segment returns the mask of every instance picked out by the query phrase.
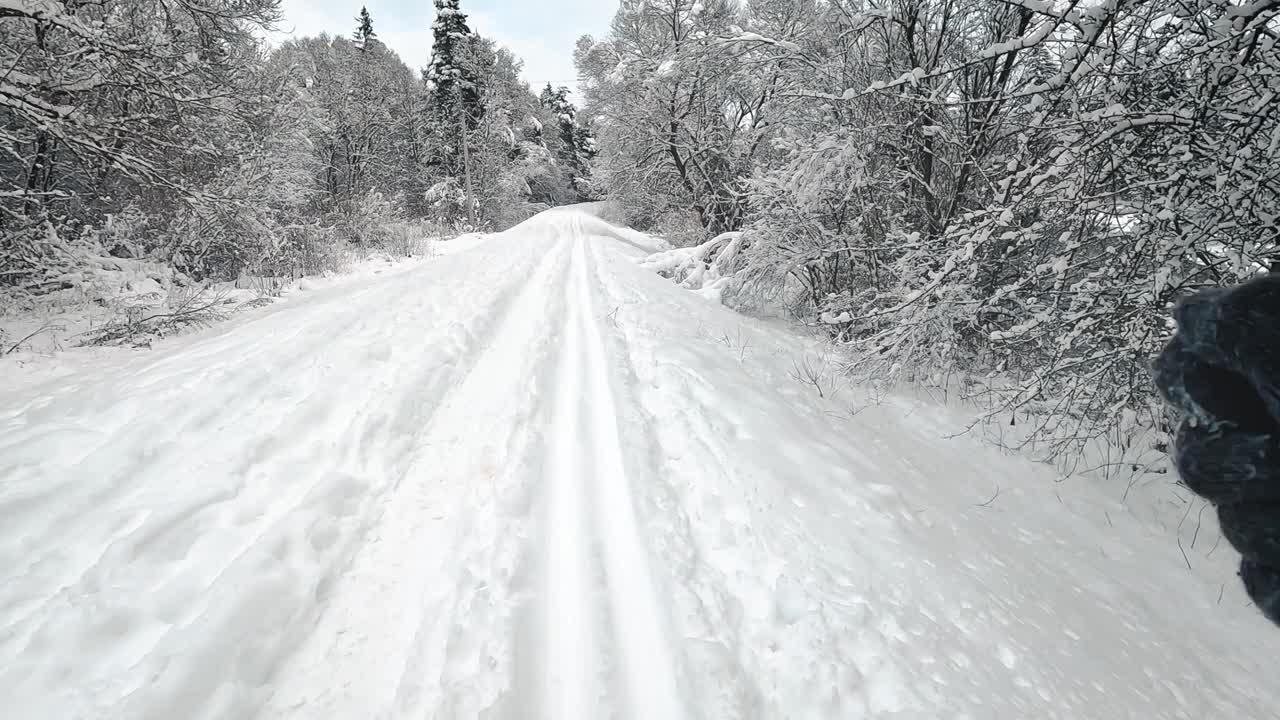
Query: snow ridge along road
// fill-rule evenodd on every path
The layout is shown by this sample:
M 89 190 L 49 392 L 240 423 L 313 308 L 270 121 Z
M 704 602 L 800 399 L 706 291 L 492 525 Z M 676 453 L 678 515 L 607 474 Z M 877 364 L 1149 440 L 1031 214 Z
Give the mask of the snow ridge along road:
M 140 353 L 111 354 L 98 370 L 0 393 L 0 705 L 14 718 L 516 718 L 649 720 L 791 718 L 1260 718 L 1280 716 L 1280 693 L 1265 671 L 1280 654 L 1280 638 L 1238 594 L 1187 571 L 1176 543 L 1137 524 L 1092 485 L 1056 486 L 1048 469 L 994 452 L 971 437 L 942 440 L 965 422 L 936 407 L 896 400 L 849 417 L 846 399 L 820 398 L 792 377 L 798 360 L 823 348 L 776 325 L 738 316 L 637 267 L 649 240 L 576 210 L 552 211 L 456 255 L 279 304 L 251 318 Z

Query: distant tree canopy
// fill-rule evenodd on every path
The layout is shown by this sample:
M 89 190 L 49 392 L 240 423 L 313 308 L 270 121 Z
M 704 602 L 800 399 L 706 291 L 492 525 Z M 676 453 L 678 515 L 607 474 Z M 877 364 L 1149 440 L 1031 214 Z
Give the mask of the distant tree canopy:
M 176 4 L 162 0 L 101 0 L 95 3 L 7 0 L 0 10 L 0 158 L 0 293 L 33 297 L 62 286 L 62 278 L 97 255 L 114 253 L 163 261 L 195 277 L 229 277 L 245 271 L 279 270 L 347 243 L 382 243 L 389 222 L 472 222 L 491 227 L 508 225 L 551 203 L 576 199 L 575 179 L 586 174 L 587 166 L 525 131 L 528 127 L 554 124 L 553 115 L 521 81 L 517 59 L 471 31 L 457 0 L 437 0 L 433 58 L 428 67 L 415 72 L 378 38 L 374 16 L 361 6 L 350 32 L 293 39 L 268 49 L 260 38 L 280 20 L 279 0 L 217 0 Z M 461 179 L 469 170 L 474 177 L 469 192 Z

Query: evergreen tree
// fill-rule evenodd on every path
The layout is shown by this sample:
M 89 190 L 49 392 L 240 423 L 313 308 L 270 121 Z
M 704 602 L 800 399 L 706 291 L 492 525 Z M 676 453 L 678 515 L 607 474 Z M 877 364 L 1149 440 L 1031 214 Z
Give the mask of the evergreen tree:
M 589 174 L 589 163 L 596 153 L 594 136 L 590 129 L 579 123 L 575 105 L 568 99 L 569 89 L 563 86 L 555 89 L 548 83 L 539 96 L 540 104 L 554 117 L 556 128 L 555 135 L 551 143 L 554 156 L 570 168 L 570 182 L 581 194 L 584 187 L 583 183 Z
M 554 105 L 556 94 L 549 81 L 540 93 L 539 98 L 540 104 L 544 107 L 549 109 Z
M 358 23 L 358 27 L 353 35 L 353 39 L 362 51 L 370 39 L 376 38 L 371 17 L 366 7 L 362 6 L 359 16 L 356 19 Z
M 576 120 L 577 110 L 568 99 L 568 89 L 562 86 L 554 91 L 549 83 L 544 89 L 540 98 L 542 103 L 551 113 L 556 121 L 557 133 L 557 138 L 563 151 L 562 157 L 573 165 L 578 166 L 576 139 Z
M 457 0 L 435 0 L 436 16 L 433 26 L 433 54 L 430 64 L 424 73 L 428 91 L 426 133 L 433 137 L 436 154 L 427 164 L 442 173 L 444 183 L 456 185 L 461 178 L 469 214 L 475 220 L 475 192 L 470 154 L 469 136 L 480 128 L 484 118 L 483 85 L 480 79 L 494 64 L 494 53 L 490 44 L 482 41 L 470 28 Z
M 436 18 L 433 24 L 433 55 L 425 74 L 432 97 L 432 103 L 445 117 L 456 117 L 460 103 L 472 129 L 478 122 L 481 109 L 477 62 L 477 38 L 467 23 L 467 15 L 461 11 L 458 0 L 435 0 Z
M 584 175 L 589 174 L 589 167 L 591 162 L 598 154 L 598 148 L 594 130 L 588 123 L 578 122 L 574 129 L 574 144 L 579 162 L 583 171 Z

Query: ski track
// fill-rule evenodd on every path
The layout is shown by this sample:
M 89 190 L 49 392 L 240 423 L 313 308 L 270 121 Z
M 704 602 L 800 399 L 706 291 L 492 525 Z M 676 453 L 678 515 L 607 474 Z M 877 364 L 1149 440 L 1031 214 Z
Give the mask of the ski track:
M 585 234 L 577 224 L 574 271 L 570 286 L 574 296 L 569 303 L 582 335 L 566 345 L 585 360 L 587 386 L 578 395 L 588 420 L 590 455 L 595 464 L 584 478 L 594 486 L 597 506 L 593 514 L 600 543 L 618 653 L 626 690 L 624 707 L 633 717 L 678 720 L 685 716 L 675 678 L 678 666 L 668 646 L 667 629 L 669 622 L 658 598 L 649 553 L 637 521 L 630 481 L 626 473 L 616 420 L 617 416 L 599 325 L 601 318 L 591 298 Z
M 585 393 L 580 312 L 567 294 L 563 308 L 566 318 L 560 339 L 560 359 L 553 410 L 548 427 L 549 458 L 546 467 L 546 507 L 542 527 L 546 555 L 541 597 L 546 599 L 539 613 L 540 630 L 539 638 L 546 648 L 545 657 L 539 657 L 536 646 L 525 651 L 529 664 L 545 667 L 541 703 L 544 717 L 583 720 L 600 716 L 602 699 L 598 692 L 603 658 L 596 654 L 599 617 L 593 611 L 594 599 L 592 589 L 597 573 L 587 505 L 596 492 L 590 484 L 591 468 L 581 452 L 584 436 L 590 432 L 589 419 L 583 414 Z M 571 254 L 576 269 L 578 254 L 575 247 Z M 570 295 L 576 282 L 565 284 Z
M 0 394 L 0 701 L 15 718 L 454 718 L 578 720 L 937 717 L 1150 718 L 1275 717 L 1280 695 L 1264 678 L 1280 638 L 1239 600 L 1185 574 L 1178 552 L 1136 526 L 1074 514 L 1055 502 L 1051 473 L 963 439 L 940 441 L 962 421 L 900 402 L 839 419 L 840 407 L 787 376 L 796 356 L 822 348 L 783 329 L 736 315 L 635 266 L 651 240 L 571 209 L 551 212 L 457 254 L 313 296 L 145 353 L 119 353 L 102 368 Z M 977 508 L 994 482 L 1004 489 L 995 507 Z M 1082 502 L 1104 502 L 1075 485 Z

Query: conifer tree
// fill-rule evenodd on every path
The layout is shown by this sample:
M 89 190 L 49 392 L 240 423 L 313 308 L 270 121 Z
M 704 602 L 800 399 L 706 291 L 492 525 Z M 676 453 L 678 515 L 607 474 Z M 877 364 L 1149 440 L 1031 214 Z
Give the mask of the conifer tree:
M 540 104 L 555 118 L 556 130 L 553 144 L 553 154 L 570 168 L 570 181 L 575 187 L 579 187 L 581 181 L 589 175 L 588 164 L 595 154 L 595 139 L 590 129 L 579 123 L 575 105 L 568 99 L 569 89 L 563 86 L 555 89 L 548 83 L 539 96 Z
M 477 37 L 467 24 L 467 15 L 461 11 L 458 0 L 435 0 L 436 18 L 433 24 L 433 55 L 425 74 L 432 97 L 432 104 L 447 117 L 456 117 L 459 102 L 471 128 L 478 123 L 481 109 L 476 51 Z
M 486 64 L 485 46 L 467 24 L 467 15 L 461 11 L 458 0 L 435 0 L 436 16 L 433 26 L 433 54 L 430 64 L 424 73 L 428 89 L 428 128 L 438 139 L 439 153 L 431 163 L 443 171 L 446 178 L 455 179 L 462 178 L 467 198 L 468 214 L 474 214 L 474 192 L 468 135 L 479 127 L 484 114 L 480 77 Z
M 371 16 L 366 6 L 362 6 L 359 16 L 356 19 L 358 23 L 358 27 L 353 35 L 353 39 L 362 51 L 370 39 L 376 38 L 376 34 L 373 27 Z

